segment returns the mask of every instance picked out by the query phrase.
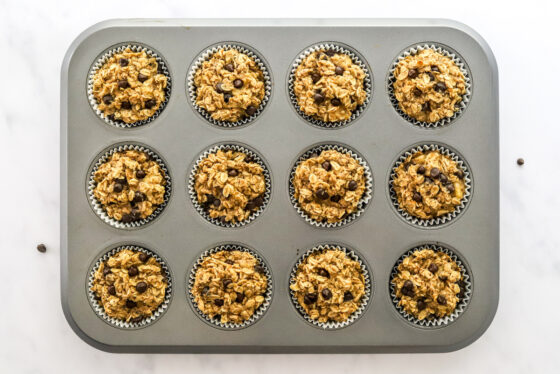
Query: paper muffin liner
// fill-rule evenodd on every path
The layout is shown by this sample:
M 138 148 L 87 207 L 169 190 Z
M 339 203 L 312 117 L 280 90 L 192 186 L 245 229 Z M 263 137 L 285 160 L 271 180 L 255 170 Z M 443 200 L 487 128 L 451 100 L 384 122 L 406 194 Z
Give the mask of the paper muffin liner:
M 171 196 L 172 187 L 170 174 L 164 162 L 160 156 L 146 146 L 132 143 L 126 143 L 112 146 L 97 157 L 88 174 L 87 191 L 90 204 L 95 213 L 106 223 L 113 227 L 120 229 L 132 229 L 139 228 L 151 222 L 159 216 L 167 204 Z M 94 179 L 95 174 L 99 167 L 110 159 L 114 153 L 127 151 L 134 150 L 146 153 L 153 160 L 158 163 L 166 181 L 164 197 L 164 202 L 157 207 L 150 216 L 143 219 L 127 223 L 122 222 L 110 217 L 94 194 L 97 183 Z
M 337 244 L 324 244 L 313 247 L 301 255 L 291 270 L 288 287 L 291 301 L 298 312 L 308 323 L 318 328 L 326 330 L 337 330 L 349 326 L 358 320 L 366 309 L 372 296 L 373 283 L 373 279 L 366 265 L 359 255 L 353 250 Z M 362 298 L 361 303 L 357 310 L 351 314 L 347 320 L 342 322 L 331 321 L 323 323 L 311 318 L 300 304 L 297 299 L 295 291 L 291 290 L 289 286 L 295 282 L 298 269 L 301 264 L 313 253 L 328 250 L 341 250 L 351 259 L 359 263 L 361 267 L 364 278 L 364 294 Z
M 344 226 L 352 222 L 358 218 L 363 214 L 373 195 L 373 179 L 371 170 L 364 158 L 355 151 L 343 145 L 330 143 L 315 146 L 304 152 L 297 160 L 290 173 L 289 188 L 290 201 L 300 216 L 308 223 L 314 226 L 322 228 L 336 228 Z M 322 222 L 313 219 L 300 207 L 299 203 L 295 197 L 295 189 L 293 182 L 295 176 L 296 170 L 300 163 L 310 158 L 315 153 L 319 155 L 324 150 L 335 150 L 340 152 L 349 154 L 353 158 L 358 161 L 361 166 L 364 167 L 365 189 L 364 193 L 361 198 L 356 211 L 350 214 L 342 220 L 334 223 Z
M 316 126 L 327 128 L 338 128 L 348 125 L 355 120 L 364 112 L 371 100 L 373 88 L 373 80 L 371 72 L 364 57 L 351 47 L 334 42 L 326 42 L 313 45 L 309 47 L 296 58 L 292 64 L 288 79 L 288 92 L 290 101 L 298 114 L 308 122 Z M 356 108 L 350 118 L 344 121 L 326 122 L 315 118 L 306 114 L 301 110 L 294 92 L 295 74 L 297 69 L 304 59 L 313 53 L 320 50 L 330 50 L 340 53 L 345 54 L 349 56 L 354 64 L 358 65 L 365 72 L 364 85 L 364 89 L 367 95 L 364 103 Z
M 122 245 L 108 251 L 95 262 L 89 273 L 87 281 L 87 291 L 89 303 L 96 314 L 107 323 L 114 327 L 125 329 L 135 329 L 145 327 L 153 323 L 161 317 L 167 310 L 171 301 L 172 295 L 172 278 L 170 270 L 164 260 L 156 253 L 146 248 L 135 245 Z M 150 317 L 147 317 L 138 322 L 128 322 L 107 315 L 101 302 L 97 298 L 95 293 L 90 289 L 93 285 L 95 274 L 103 262 L 107 261 L 110 257 L 115 255 L 124 249 L 128 249 L 137 252 L 142 252 L 154 258 L 161 267 L 162 273 L 165 277 L 167 281 L 167 286 L 164 300 L 160 306 L 154 311 Z
M 269 266 L 261 255 L 254 250 L 239 244 L 222 244 L 211 249 L 204 251 L 196 260 L 187 276 L 187 297 L 192 308 L 201 319 L 212 326 L 225 330 L 239 330 L 250 326 L 257 322 L 267 311 L 272 300 L 273 292 L 273 284 L 272 273 Z M 213 254 L 222 251 L 239 251 L 246 252 L 252 255 L 265 270 L 265 275 L 267 279 L 267 287 L 264 295 L 264 301 L 255 311 L 253 315 L 247 320 L 242 323 L 224 323 L 207 315 L 200 310 L 191 291 L 194 286 L 197 271 L 205 258 Z
M 459 54 L 448 47 L 437 43 L 430 42 L 428 43 L 422 43 L 408 48 L 398 56 L 391 66 L 387 80 L 387 89 L 391 103 L 399 115 L 409 122 L 423 128 L 435 128 L 445 126 L 451 123 L 462 114 L 467 107 L 470 101 L 472 90 L 472 85 L 470 72 L 467 65 Z M 420 121 L 408 115 L 400 108 L 399 103 L 395 96 L 393 84 L 396 80 L 394 77 L 394 72 L 399 62 L 410 55 L 414 55 L 425 49 L 431 49 L 441 54 L 450 58 L 461 71 L 465 78 L 466 91 L 459 103 L 459 110 L 455 111 L 453 116 L 445 118 L 435 122 L 430 122 Z
M 157 53 L 149 47 L 138 43 L 126 43 L 110 49 L 102 54 L 91 67 L 88 75 L 87 88 L 88 99 L 91 106 L 95 113 L 107 124 L 121 128 L 132 128 L 144 125 L 149 123 L 156 119 L 168 103 L 171 93 L 172 82 L 170 73 L 164 59 Z M 93 94 L 93 81 L 97 71 L 114 55 L 124 51 L 128 48 L 135 52 L 139 52 L 144 51 L 150 57 L 156 58 L 159 69 L 167 78 L 167 86 L 164 93 L 164 99 L 155 113 L 150 118 L 132 123 L 127 123 L 123 121 L 110 120 L 98 107 L 98 103 Z
M 272 188 L 271 175 L 269 170 L 262 157 L 255 151 L 245 146 L 238 144 L 220 144 L 212 147 L 204 152 L 198 157 L 193 166 L 189 175 L 187 183 L 187 192 L 197 212 L 208 221 L 218 226 L 226 228 L 236 228 L 241 227 L 253 221 L 259 217 L 269 204 L 271 198 Z M 223 222 L 218 218 L 211 218 L 210 215 L 198 200 L 195 184 L 196 175 L 200 162 L 206 158 L 211 154 L 216 154 L 219 150 L 226 151 L 235 151 L 243 153 L 251 157 L 252 161 L 258 164 L 263 170 L 263 174 L 265 182 L 265 192 L 263 196 L 263 204 L 249 216 L 246 220 L 239 222 Z
M 263 57 L 256 51 L 250 47 L 237 42 L 227 42 L 211 46 L 199 55 L 192 64 L 189 70 L 186 83 L 189 100 L 193 108 L 205 119 L 212 124 L 220 127 L 229 128 L 234 128 L 249 124 L 255 120 L 264 110 L 270 99 L 272 92 L 272 79 L 270 71 Z M 265 94 L 259 106 L 254 114 L 248 117 L 245 117 L 236 122 L 222 121 L 216 120 L 211 117 L 211 113 L 207 112 L 204 108 L 200 107 L 196 104 L 197 94 L 197 88 L 194 83 L 195 73 L 201 68 L 203 63 L 208 60 L 217 52 L 222 49 L 227 50 L 234 49 L 252 58 L 263 73 Z
M 423 227 L 430 228 L 434 228 L 447 223 L 453 220 L 463 212 L 467 208 L 472 192 L 472 179 L 470 170 L 464 160 L 448 147 L 436 144 L 425 144 L 416 146 L 405 152 L 400 156 L 392 168 L 389 180 L 389 196 L 393 206 L 400 215 L 409 223 Z M 451 158 L 464 173 L 465 193 L 458 206 L 455 207 L 455 210 L 439 217 L 428 219 L 424 219 L 413 216 L 404 209 L 400 207 L 396 193 L 393 186 L 394 179 L 396 178 L 396 169 L 405 161 L 407 157 L 421 151 L 438 151 L 442 154 Z
M 432 328 L 446 326 L 454 321 L 464 312 L 467 307 L 472 295 L 472 283 L 470 274 L 466 267 L 465 263 L 450 249 L 440 244 L 422 244 L 411 249 L 401 256 L 392 269 L 389 282 L 389 290 L 393 304 L 398 312 L 409 322 L 417 326 L 424 327 L 430 327 Z M 420 320 L 405 311 L 399 304 L 400 299 L 396 295 L 397 291 L 392 281 L 398 273 L 398 266 L 403 262 L 405 258 L 422 249 L 430 249 L 436 252 L 443 252 L 450 256 L 453 261 L 459 266 L 463 278 L 464 286 L 463 291 L 464 295 L 459 301 L 455 309 L 451 315 L 440 318 L 436 318 Z

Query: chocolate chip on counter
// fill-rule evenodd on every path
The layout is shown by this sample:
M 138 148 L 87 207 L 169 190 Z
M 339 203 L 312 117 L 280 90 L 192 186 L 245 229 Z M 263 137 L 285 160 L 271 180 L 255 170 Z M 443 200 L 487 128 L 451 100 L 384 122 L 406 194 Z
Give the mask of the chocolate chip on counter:
M 348 190 L 351 191 L 355 191 L 358 187 L 358 185 L 356 181 L 352 180 L 348 183 Z
M 452 193 L 456 190 L 455 189 L 454 185 L 450 183 L 451 184 L 446 185 L 447 190 L 451 193 Z
M 106 95 L 104 96 L 103 96 L 102 100 L 104 104 L 109 105 L 111 104 L 113 100 L 113 96 L 111 95 Z
M 229 102 L 230 98 L 231 98 L 234 96 L 230 93 L 224 93 L 224 102 L 227 103 Z
M 242 80 L 240 79 L 235 79 L 233 82 L 234 87 L 238 89 L 242 88 L 244 84 Z
M 133 215 L 126 213 L 122 215 L 122 222 L 125 223 L 130 223 L 134 221 Z
M 439 66 L 434 65 L 432 66 L 431 67 L 431 71 L 434 72 L 438 72 L 440 71 L 438 67 Z
M 326 278 L 330 278 L 330 276 L 329 272 L 325 269 L 323 268 L 319 268 L 317 272 L 319 276 L 326 277 Z
M 224 300 L 222 299 L 216 299 L 215 301 L 214 299 L 214 304 L 219 307 L 223 306 L 224 304 Z
M 141 252 L 138 257 L 138 258 L 141 262 L 146 263 L 148 260 L 150 256 L 149 256 L 145 253 Z
M 438 266 L 436 264 L 432 263 L 428 266 L 428 270 L 433 274 L 435 274 L 438 270 Z
M 438 295 L 437 300 L 438 304 L 442 305 L 446 305 L 447 301 L 445 297 L 445 296 L 442 295 Z
M 155 99 L 151 99 L 147 100 L 144 104 L 144 105 L 146 109 L 150 109 L 154 107 L 157 104 Z
M 235 262 L 230 259 L 228 259 L 226 260 L 225 261 L 226 264 L 233 265 L 234 263 Z
M 47 249 L 45 245 L 43 244 L 38 244 L 40 245 L 36 245 L 38 246 L 36 247 L 39 252 L 44 253 L 45 253 Z
M 224 279 L 222 282 L 224 288 L 227 288 L 229 284 L 233 283 L 232 282 L 232 280 L 230 279 Z
M 136 171 L 136 177 L 137 179 L 141 179 L 145 178 L 146 174 L 144 170 L 140 169 Z
M 204 296 L 208 294 L 209 292 L 209 288 L 208 286 L 204 286 L 201 291 L 201 294 Z
M 446 84 L 443 82 L 438 82 L 435 86 L 435 90 L 438 91 L 444 92 L 447 88 Z
M 316 93 L 314 96 L 314 100 L 316 104 L 320 104 L 324 101 L 325 97 L 321 94 L 320 93 Z
M 448 179 L 446 175 L 442 173 L 442 175 L 441 173 L 439 177 L 440 181 L 444 184 L 447 183 Z
M 144 319 L 143 318 L 142 316 L 138 316 L 133 318 L 132 317 L 131 322 L 136 323 L 140 322 Z
M 434 75 L 430 72 L 425 73 L 429 76 L 430 80 L 430 81 L 434 81 L 435 79 Z
M 115 294 L 116 296 L 116 289 L 114 285 L 110 285 L 107 290 L 109 294 L 114 296 Z
M 335 55 L 336 52 L 334 50 L 330 49 L 329 49 L 324 52 L 327 56 L 331 57 Z
M 321 79 L 321 75 L 319 73 L 315 72 L 311 74 L 311 78 L 313 83 L 315 84 L 316 83 Z
M 420 89 L 416 88 L 413 90 L 413 94 L 418 97 L 422 95 L 422 91 Z
M 430 112 L 431 110 L 429 102 L 426 102 L 422 104 L 422 111 L 426 112 Z
M 234 71 L 234 67 L 232 63 L 229 63 L 224 66 L 224 67 L 227 71 L 232 72 Z
M 232 177 L 236 177 L 238 175 L 238 171 L 237 170 L 232 168 L 228 170 L 228 176 Z
M 257 110 L 255 106 L 250 105 L 250 107 L 249 105 L 245 111 L 245 113 L 249 116 L 251 116 L 255 114 Z
M 330 171 L 332 167 L 330 162 L 328 161 L 324 161 L 322 164 L 323 169 L 327 170 L 325 171 Z
M 129 62 L 128 63 L 128 59 L 122 58 L 120 58 L 119 61 L 119 63 L 121 67 L 125 67 L 127 66 Z
M 123 101 L 125 102 L 121 102 L 121 109 L 130 110 L 132 107 L 131 103 L 128 101 Z
M 235 302 L 240 303 L 242 303 L 245 297 L 243 293 L 237 292 L 236 293 L 236 297 Z
M 517 160 L 517 164 L 520 166 L 524 165 L 525 162 L 523 158 L 518 158 Z
M 343 67 L 337 66 L 335 68 L 335 74 L 338 75 L 343 75 L 344 71 Z
M 421 174 L 421 175 L 425 174 L 426 170 L 427 169 L 423 166 L 419 166 L 417 170 L 417 174 Z
M 134 194 L 133 202 L 141 202 L 145 200 L 145 194 L 139 191 L 136 191 Z
M 106 277 L 107 275 L 111 274 L 111 268 L 107 265 L 106 264 L 103 270 L 103 276 Z
M 430 171 L 430 176 L 433 178 L 437 178 L 440 174 L 440 170 L 437 168 L 432 168 Z
M 328 199 L 329 197 L 328 193 L 322 188 L 320 188 L 316 191 L 316 195 L 319 199 L 324 200 Z
M 307 306 L 308 305 L 315 303 L 317 300 L 317 294 L 315 293 L 306 293 L 304 297 L 304 302 Z
M 352 301 L 354 297 L 352 293 L 349 291 L 345 291 L 343 298 L 343 301 Z
M 138 77 L 138 80 L 142 83 L 146 81 L 149 77 L 141 73 L 139 73 L 137 79 Z
M 114 183 L 113 186 L 113 192 L 118 193 L 122 192 L 123 188 L 123 185 L 119 183 Z
M 137 303 L 131 300 L 127 300 L 126 303 L 126 307 L 131 309 L 132 308 L 136 307 L 137 305 Z
M 221 200 L 216 198 L 216 199 L 213 200 L 212 205 L 217 208 L 221 205 Z
M 341 197 L 342 196 L 336 195 L 333 196 L 332 197 L 331 195 L 330 200 L 336 203 L 340 201 Z
M 120 80 L 119 82 L 118 80 L 118 84 L 117 82 L 119 88 L 124 89 L 128 88 L 129 86 L 129 84 L 127 80 Z
M 426 302 L 423 300 L 418 300 L 416 305 L 418 310 L 419 311 L 420 311 L 424 310 L 427 306 Z
M 147 290 L 148 286 L 146 282 L 140 281 L 142 282 L 137 283 L 135 287 L 136 287 L 136 289 L 139 293 L 143 293 Z
M 408 72 L 408 77 L 412 79 L 417 77 L 418 73 L 416 69 L 410 69 Z
M 128 274 L 130 277 L 137 276 L 139 272 L 137 267 L 134 265 L 128 268 Z
M 326 288 L 321 291 L 321 292 L 323 299 L 328 300 L 332 298 L 332 292 L 327 288 Z
M 417 192 L 414 192 L 412 197 L 414 201 L 421 203 L 423 199 L 421 194 Z
M 264 266 L 263 266 L 259 264 L 255 265 L 254 269 L 257 273 L 261 274 L 265 274 L 265 270 Z

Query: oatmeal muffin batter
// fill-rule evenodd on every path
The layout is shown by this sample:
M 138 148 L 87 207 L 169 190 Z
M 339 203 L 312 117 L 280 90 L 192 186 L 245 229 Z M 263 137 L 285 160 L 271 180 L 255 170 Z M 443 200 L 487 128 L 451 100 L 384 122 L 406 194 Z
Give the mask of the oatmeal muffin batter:
M 294 293 L 299 304 L 312 319 L 322 323 L 333 321 L 344 322 L 358 309 L 365 292 L 365 281 L 360 264 L 346 256 L 343 251 L 336 249 L 330 249 L 322 251 L 317 251 L 308 256 L 298 267 L 295 278 L 291 280 L 290 288 Z
M 242 323 L 252 317 L 255 312 L 264 302 L 268 283 L 264 268 L 254 256 L 247 252 L 236 250 L 232 251 L 221 251 L 205 257 L 196 272 L 194 284 L 190 291 L 200 311 L 212 318 L 218 320 L 222 323 Z
M 164 202 L 164 198 L 166 181 L 163 172 L 157 162 L 153 161 L 146 153 L 135 150 L 114 153 L 109 160 L 101 165 L 94 174 L 94 180 L 97 184 L 94 190 L 94 196 L 102 205 L 104 209 L 111 218 L 127 223 L 146 218 L 151 215 L 158 206 Z
M 395 81 L 393 85 L 395 96 L 399 103 L 400 110 L 419 121 L 432 123 L 448 117 L 452 117 L 459 108 L 459 104 L 466 91 L 465 77 L 452 59 L 431 49 L 425 49 L 414 55 L 410 55 L 400 61 L 394 72 Z
M 101 263 L 95 274 L 91 289 L 102 304 L 106 314 L 110 317 L 129 322 L 139 322 L 143 319 L 151 316 L 154 311 L 164 302 L 167 285 L 167 278 L 163 275 L 161 266 L 153 257 L 145 253 L 125 249 L 112 256 L 105 262 Z
M 463 278 L 459 266 L 446 253 L 433 251 L 429 248 L 416 251 L 405 259 L 398 267 L 398 272 L 392 280 L 396 291 L 396 296 L 400 299 L 399 304 L 405 311 L 420 320 L 427 318 L 441 318 L 452 314 L 464 292 Z
M 218 218 L 225 223 L 235 223 L 244 221 L 264 203 L 264 194 L 266 189 L 264 176 L 262 167 L 256 163 L 245 153 L 229 150 L 224 151 L 220 150 L 215 153 L 211 154 L 200 162 L 195 177 L 195 189 L 198 201 L 206 210 L 211 218 Z
M 234 49 L 220 49 L 208 60 L 203 62 L 201 67 L 195 72 L 194 83 L 197 92 L 196 105 L 206 110 L 214 120 L 220 121 L 235 122 L 255 114 L 265 95 L 264 75 L 254 60 L 249 56 Z
M 95 74 L 93 78 L 93 94 L 98 103 L 98 108 L 111 120 L 133 123 L 147 119 L 155 114 L 165 99 L 165 90 L 167 86 L 167 78 L 162 72 L 155 57 L 149 57 L 145 51 L 135 52 L 128 48 L 124 51 L 113 55 Z
M 338 53 L 333 50 L 319 50 L 306 57 L 297 68 L 295 74 L 294 91 L 300 110 L 309 116 L 324 122 L 336 122 L 350 119 L 354 110 L 365 102 L 367 95 L 364 89 L 364 82 L 365 74 L 361 67 L 353 63 L 351 58 L 343 53 Z
M 401 163 L 396 170 L 396 176 L 393 181 L 393 186 L 400 207 L 411 215 L 423 219 L 432 219 L 452 212 L 460 205 L 465 192 L 464 174 L 455 161 L 437 151 L 418 151 Z
M 319 155 L 314 155 L 297 166 L 293 180 L 294 196 L 302 210 L 313 219 L 322 222 L 335 223 L 341 221 L 348 215 L 356 211 L 359 203 L 365 191 L 364 167 L 355 159 L 348 154 L 333 150 L 325 150 Z

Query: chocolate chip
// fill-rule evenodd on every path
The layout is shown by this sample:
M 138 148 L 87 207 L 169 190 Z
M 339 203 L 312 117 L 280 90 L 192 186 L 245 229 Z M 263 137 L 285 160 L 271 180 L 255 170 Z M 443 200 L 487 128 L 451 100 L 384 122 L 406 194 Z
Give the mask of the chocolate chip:
M 434 75 L 430 72 L 425 73 L 429 76 L 430 80 L 431 81 L 435 80 L 435 79 Z
M 438 266 L 436 264 L 432 263 L 428 266 L 428 270 L 433 274 L 435 274 L 438 270 Z
M 212 205 L 217 208 L 221 205 L 221 200 L 219 199 L 215 199 L 214 201 L 213 199 Z
M 330 171 L 332 167 L 330 162 L 328 161 L 324 161 L 322 164 L 323 169 L 327 170 L 325 171 Z
M 145 253 L 141 252 L 138 257 L 138 258 L 141 262 L 146 263 L 148 260 L 150 256 L 149 256 Z
M 108 294 L 113 295 L 113 296 L 116 295 L 116 289 L 114 285 L 110 285 L 108 288 Z
M 115 182 L 122 184 L 123 186 L 128 184 L 126 177 L 122 178 L 119 178 L 115 179 Z
M 308 305 L 315 303 L 317 300 L 317 294 L 315 293 L 306 293 L 304 297 L 304 302 L 307 306 Z
M 216 299 L 215 301 L 214 299 L 214 304 L 219 307 L 223 306 L 224 304 L 224 300 L 222 299 Z
M 102 100 L 104 104 L 109 105 L 111 104 L 113 100 L 113 96 L 111 95 L 106 95 L 104 96 L 103 96 Z
M 452 193 L 456 190 L 455 189 L 454 185 L 450 183 L 451 184 L 446 185 L 447 190 L 451 193 Z
M 355 191 L 358 187 L 358 185 L 356 181 L 352 180 L 348 183 L 348 190 L 351 191 Z
M 262 196 L 259 196 L 257 197 L 253 200 L 254 204 L 258 207 L 262 205 L 264 202 L 264 200 Z
M 122 222 L 125 223 L 129 223 L 134 221 L 133 215 L 126 213 L 122 215 Z
M 418 300 L 416 305 L 418 310 L 419 311 L 420 311 L 424 310 L 427 306 L 426 302 L 422 300 Z
M 218 83 L 217 83 L 215 88 L 216 92 L 221 94 L 225 93 L 225 92 L 222 87 L 222 83 L 220 82 Z
M 143 293 L 147 290 L 148 286 L 146 282 L 145 284 L 143 281 L 136 284 L 136 289 L 139 293 Z
M 350 291 L 345 291 L 343 298 L 343 301 L 352 301 L 354 297 Z
M 325 200 L 329 198 L 329 196 L 327 192 L 322 188 L 319 188 L 316 192 L 317 197 L 322 200 Z
M 228 259 L 226 260 L 225 261 L 226 264 L 233 265 L 234 263 L 235 262 L 230 259 Z
M 130 277 L 137 276 L 139 272 L 137 267 L 133 265 L 134 266 L 129 267 L 128 272 L 128 274 Z
M 329 272 L 325 269 L 323 268 L 319 268 L 317 272 L 319 276 L 326 277 L 326 278 L 330 278 L 330 276 Z
M 125 67 L 127 66 L 129 62 L 128 63 L 128 59 L 122 58 L 120 58 L 119 61 L 119 63 L 121 67 Z
M 140 169 L 136 171 L 136 177 L 137 179 L 141 179 L 145 178 L 146 174 L 144 170 Z
M 224 93 L 224 99 L 225 103 L 228 103 L 230 98 L 233 96 L 231 93 Z
M 331 57 L 335 55 L 336 52 L 334 50 L 330 49 L 329 49 L 324 52 L 327 56 Z
M 419 203 L 422 202 L 423 198 L 422 200 L 422 195 L 420 193 L 416 192 L 414 192 L 412 197 L 414 201 L 419 202 Z
M 138 191 L 137 190 L 134 194 L 134 197 L 132 201 L 137 203 L 140 202 L 144 201 L 146 196 L 142 192 Z
M 215 197 L 214 196 L 210 194 L 206 194 L 206 199 L 207 197 L 205 204 L 212 204 L 215 199 Z
M 438 91 L 444 92 L 447 88 L 444 82 L 438 82 L 435 86 L 435 90 Z
M 314 100 L 316 104 L 320 104 L 324 101 L 325 97 L 321 94 L 320 93 L 316 93 L 314 96 Z
M 333 196 L 332 197 L 331 195 L 330 200 L 336 203 L 340 201 L 341 197 L 342 196 L 336 195 Z
M 440 170 L 437 168 L 432 168 L 430 171 L 430 176 L 433 178 L 437 178 L 440 174 Z
M 429 102 L 426 102 L 422 104 L 422 111 L 426 112 L 430 112 L 431 110 Z
M 412 79 L 417 77 L 418 73 L 416 69 L 410 69 L 408 72 L 408 77 Z
M 517 160 L 517 164 L 520 166 L 524 165 L 525 162 L 523 158 L 518 158 Z
M 434 65 L 432 66 L 431 67 L 431 71 L 434 72 L 438 72 L 440 71 L 438 67 L 439 66 Z
M 442 305 L 446 305 L 447 301 L 445 297 L 445 296 L 442 295 L 438 295 L 437 300 L 438 304 Z
M 444 174 L 440 174 L 439 178 L 440 180 L 443 184 L 447 183 L 448 179 L 446 175 Z
M 259 264 L 255 265 L 254 269 L 257 273 L 261 274 L 265 274 L 265 270 L 264 266 L 263 266 Z
M 321 291 L 321 292 L 323 299 L 328 300 L 332 298 L 332 292 L 327 288 L 326 288 Z
M 447 275 L 442 275 L 438 277 L 440 278 L 439 279 L 444 282 L 447 281 L 448 277 Z
M 149 77 L 141 73 L 139 73 L 137 79 L 138 77 L 138 80 L 142 83 L 146 81 Z
M 339 106 L 341 105 L 341 101 L 337 98 L 333 98 L 332 100 L 331 98 L 331 104 L 334 106 Z
M 124 89 L 128 88 L 129 86 L 129 84 L 127 80 L 120 80 L 119 82 L 118 80 L 118 84 L 117 82 L 119 88 Z
M 131 300 L 127 300 L 126 303 L 126 307 L 131 309 L 132 308 L 136 307 L 137 305 L 137 303 Z
M 131 213 L 130 213 L 133 219 L 133 220 L 137 220 L 141 218 L 141 212 L 137 209 L 132 208 Z
M 111 274 L 111 269 L 110 267 L 106 265 L 103 270 L 103 276 L 105 277 L 110 274 Z
M 421 174 L 421 175 L 425 174 L 426 170 L 427 169 L 423 166 L 419 166 L 417 170 L 417 174 Z
M 313 83 L 315 84 L 316 83 L 321 79 L 321 75 L 319 73 L 315 72 L 311 74 L 311 78 Z
M 236 292 L 236 297 L 235 302 L 240 303 L 242 303 L 245 297 L 243 293 Z
M 136 323 L 137 323 L 143 320 L 143 317 L 142 316 L 138 316 L 133 318 L 132 317 L 131 322 Z
M 130 110 L 132 107 L 131 103 L 128 101 L 123 101 L 125 102 L 121 102 L 121 109 Z
M 233 82 L 234 87 L 238 89 L 242 88 L 243 86 L 243 81 L 240 79 L 235 79 Z
M 224 67 L 227 71 L 232 72 L 234 71 L 234 67 L 232 63 L 229 63 L 224 66 Z
M 459 178 L 461 179 L 464 178 L 464 173 L 460 168 L 459 170 L 455 172 L 455 175 Z
M 344 71 L 343 67 L 337 66 L 335 68 L 335 74 L 338 75 L 343 75 Z
M 119 183 L 114 183 L 113 186 L 113 192 L 118 193 L 122 192 L 123 188 L 123 185 Z
M 45 253 L 47 249 L 45 245 L 44 244 L 41 244 L 37 245 L 37 250 L 42 253 Z
M 201 291 L 201 294 L 205 296 L 206 295 L 209 293 L 209 288 L 208 286 L 204 286 Z
M 413 289 L 414 285 L 412 281 L 410 280 L 406 280 L 403 285 L 403 288 L 409 289 Z
M 413 90 L 413 94 L 418 97 L 422 95 L 422 91 L 420 89 L 416 88 Z
M 232 280 L 230 279 L 224 279 L 222 282 L 224 288 L 227 288 L 229 284 L 233 283 L 232 282 Z
M 219 314 L 217 314 L 212 317 L 212 318 L 217 321 L 220 321 L 221 319 L 221 315 Z
M 249 116 L 251 116 L 255 114 L 257 110 L 255 106 L 250 105 L 250 107 L 249 105 L 245 111 L 245 113 Z
M 229 169 L 228 172 L 228 176 L 232 177 L 236 177 L 238 175 L 238 171 L 235 169 Z
M 144 105 L 146 109 L 150 109 L 154 107 L 157 103 L 155 99 L 148 99 L 144 104 Z

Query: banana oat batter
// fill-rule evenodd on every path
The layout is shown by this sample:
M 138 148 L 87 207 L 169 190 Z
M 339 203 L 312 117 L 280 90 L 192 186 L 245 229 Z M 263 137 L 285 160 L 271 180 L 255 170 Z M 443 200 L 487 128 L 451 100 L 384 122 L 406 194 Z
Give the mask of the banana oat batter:
M 455 112 L 459 110 L 459 105 L 466 90 L 465 77 L 459 68 L 452 59 L 437 52 L 432 49 L 426 49 L 400 60 L 394 72 L 395 81 L 393 85 L 395 96 L 399 103 L 400 109 L 411 117 L 423 122 L 433 123 L 445 118 L 453 116 Z
M 336 122 L 350 119 L 354 110 L 365 102 L 367 94 L 364 88 L 364 82 L 365 74 L 361 67 L 353 63 L 351 58 L 347 54 L 322 49 L 311 54 L 304 59 L 295 71 L 294 91 L 300 110 L 307 115 L 324 122 Z
M 198 201 L 207 211 L 211 218 L 218 218 L 225 223 L 235 223 L 244 221 L 264 204 L 264 194 L 266 189 L 265 180 L 262 167 L 256 163 L 245 153 L 229 150 L 220 150 L 215 153 L 211 154 L 199 163 L 195 177 L 195 189 Z
M 400 299 L 399 304 L 405 311 L 420 320 L 428 318 L 441 318 L 452 314 L 464 292 L 463 278 L 459 267 L 446 253 L 433 251 L 429 248 L 416 251 L 405 259 L 398 267 L 398 272 L 392 280 L 396 291 L 396 296 Z
M 411 215 L 423 219 L 432 219 L 452 212 L 460 205 L 465 192 L 464 174 L 455 161 L 438 151 L 418 151 L 401 163 L 396 170 L 396 176 L 393 181 L 393 187 L 400 207 Z
M 214 120 L 220 121 L 235 122 L 255 114 L 265 95 L 264 75 L 252 57 L 233 49 L 220 49 L 208 60 L 203 62 L 201 67 L 195 72 L 194 83 L 197 92 L 196 105 L 206 110 Z
M 328 249 L 323 251 L 317 251 L 308 256 L 298 267 L 295 278 L 291 280 L 290 288 L 295 294 L 297 301 L 309 316 L 313 320 L 323 323 L 331 321 L 344 322 L 358 309 L 365 292 L 365 282 L 360 263 L 351 259 L 342 251 L 338 249 Z
M 135 150 L 128 150 L 114 153 L 111 158 L 100 166 L 94 174 L 94 180 L 97 184 L 94 190 L 94 196 L 102 205 L 107 214 L 113 219 L 127 223 L 146 218 L 152 214 L 156 208 L 164 202 L 166 179 L 158 163 L 150 159 L 149 155 L 143 152 Z
M 232 323 L 239 324 L 251 318 L 255 312 L 264 303 L 268 282 L 264 268 L 254 256 L 247 252 L 235 250 L 233 251 L 221 251 L 205 257 L 196 272 L 194 284 L 190 291 L 194 298 L 197 306 L 204 314 L 223 323 Z
M 91 289 L 100 301 L 104 308 L 106 314 L 110 317 L 129 322 L 139 322 L 143 319 L 151 316 L 154 311 L 164 302 L 166 289 L 168 285 L 166 277 L 163 275 L 161 266 L 153 257 L 145 253 L 125 249 L 120 251 L 101 264 L 95 274 Z
M 356 211 L 359 203 L 365 191 L 364 167 L 355 159 L 348 154 L 333 150 L 325 150 L 319 155 L 314 155 L 297 166 L 293 180 L 294 196 L 302 210 L 306 212 L 312 219 L 322 222 L 334 223 L 342 220 L 348 215 Z
M 162 72 L 155 57 L 149 57 L 145 51 L 135 52 L 129 48 L 112 56 L 95 74 L 93 78 L 93 94 L 98 103 L 98 108 L 111 120 L 133 123 L 147 119 L 154 115 L 165 99 L 165 90 L 167 86 L 167 77 Z

